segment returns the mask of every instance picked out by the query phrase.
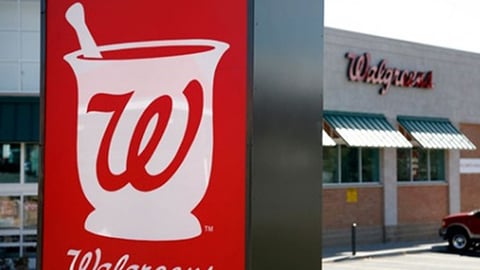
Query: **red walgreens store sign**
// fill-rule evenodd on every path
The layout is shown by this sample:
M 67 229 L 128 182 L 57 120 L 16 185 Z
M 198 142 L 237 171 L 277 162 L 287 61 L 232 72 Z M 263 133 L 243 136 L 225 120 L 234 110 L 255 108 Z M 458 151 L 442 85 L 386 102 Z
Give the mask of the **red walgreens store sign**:
M 181 270 L 245 269 L 245 196 L 247 8 L 246 1 L 209 0 L 205 1 L 99 1 L 87 0 L 79 2 L 46 0 L 45 126 L 44 205 L 42 232 L 42 269 L 57 269 L 132 270 L 136 269 Z

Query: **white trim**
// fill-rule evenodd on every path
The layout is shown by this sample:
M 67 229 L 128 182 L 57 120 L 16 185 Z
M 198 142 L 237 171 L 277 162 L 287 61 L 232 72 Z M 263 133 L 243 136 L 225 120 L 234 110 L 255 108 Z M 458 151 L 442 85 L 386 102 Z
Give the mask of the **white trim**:
M 339 189 L 358 188 L 382 188 L 383 186 L 383 184 L 379 182 L 370 182 L 366 183 L 324 183 L 323 185 L 323 189 Z
M 7 184 L 0 184 L 0 196 L 21 195 L 19 194 L 32 195 L 37 195 L 38 191 L 38 184 L 36 183 L 28 183 L 24 184 L 16 183 L 9 183 Z

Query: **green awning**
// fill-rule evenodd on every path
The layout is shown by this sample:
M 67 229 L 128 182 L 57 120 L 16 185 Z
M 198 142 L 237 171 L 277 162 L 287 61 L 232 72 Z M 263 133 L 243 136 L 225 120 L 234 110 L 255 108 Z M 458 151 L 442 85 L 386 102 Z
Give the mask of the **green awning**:
M 322 145 L 325 146 L 335 146 L 336 144 L 336 143 L 328 134 L 325 130 L 323 130 L 322 135 Z
M 330 126 L 349 146 L 356 147 L 372 147 L 395 148 L 412 148 L 411 144 L 400 132 L 393 128 L 384 115 L 380 114 L 372 114 L 356 113 L 342 112 L 326 111 L 324 114 L 324 119 Z
M 399 123 L 411 137 L 417 141 L 421 147 L 431 149 L 448 149 L 471 150 L 476 149 L 476 146 L 462 133 L 447 119 L 443 118 L 428 118 L 422 117 L 400 116 L 397 119 Z
M 40 114 L 39 107 L 39 96 L 0 96 L 0 142 L 39 142 L 39 118 Z

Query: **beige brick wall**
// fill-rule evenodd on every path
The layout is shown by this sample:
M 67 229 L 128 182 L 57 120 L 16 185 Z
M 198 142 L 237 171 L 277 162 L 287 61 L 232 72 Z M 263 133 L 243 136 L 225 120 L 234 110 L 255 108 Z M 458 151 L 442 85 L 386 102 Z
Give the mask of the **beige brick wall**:
M 352 223 L 356 223 L 360 226 L 364 227 L 373 226 L 383 226 L 383 187 L 362 187 L 360 188 L 354 188 L 357 193 L 357 203 L 347 202 L 347 196 L 348 188 L 324 188 L 323 193 L 323 226 L 324 230 L 335 229 L 345 229 L 350 228 Z
M 469 211 L 477 209 L 480 209 L 480 174 L 466 174 L 461 176 L 461 211 Z
M 480 158 L 480 125 L 478 124 L 471 124 L 464 123 L 460 124 L 460 129 L 472 142 L 474 144 L 477 146 L 477 149 L 472 151 L 473 150 L 465 150 L 460 152 L 461 158 Z
M 439 184 L 440 185 L 420 185 L 398 186 L 398 225 L 411 224 L 426 224 L 440 222 L 443 217 L 448 214 L 449 209 L 448 192 L 448 186 Z
M 352 223 L 357 223 L 357 243 L 360 244 L 378 243 L 383 241 L 383 187 L 350 187 L 348 188 L 323 188 L 323 245 L 328 246 L 349 245 L 351 240 L 351 229 Z M 352 191 L 352 189 L 356 191 L 357 197 L 357 202 L 347 202 L 347 192 Z

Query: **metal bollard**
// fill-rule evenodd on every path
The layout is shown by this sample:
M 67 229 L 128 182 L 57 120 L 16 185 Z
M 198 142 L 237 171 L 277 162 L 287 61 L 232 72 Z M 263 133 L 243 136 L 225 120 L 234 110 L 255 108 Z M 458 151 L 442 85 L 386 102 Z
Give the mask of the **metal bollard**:
M 352 223 L 351 230 L 351 238 L 352 252 L 352 256 L 355 256 L 356 254 L 356 229 L 357 225 L 356 223 Z

